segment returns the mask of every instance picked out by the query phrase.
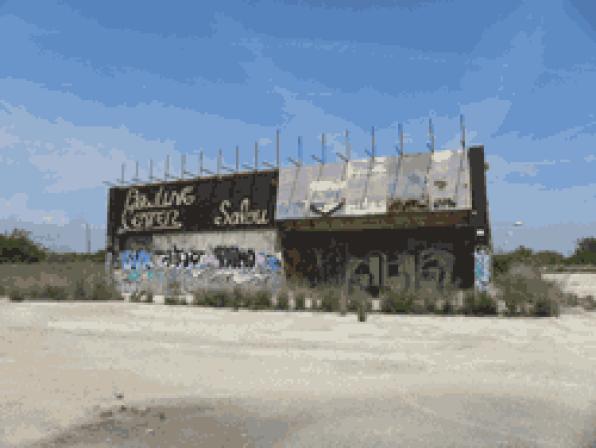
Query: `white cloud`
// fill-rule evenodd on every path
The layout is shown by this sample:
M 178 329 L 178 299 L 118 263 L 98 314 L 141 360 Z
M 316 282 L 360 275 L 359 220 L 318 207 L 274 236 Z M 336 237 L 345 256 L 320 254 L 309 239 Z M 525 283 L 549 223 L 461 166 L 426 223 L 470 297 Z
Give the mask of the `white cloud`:
M 62 210 L 49 210 L 33 209 L 28 206 L 28 195 L 24 193 L 17 193 L 8 198 L 4 198 L 0 197 L 0 219 L 6 219 L 15 217 L 20 220 L 39 224 L 42 223 L 52 222 L 61 225 L 65 225 L 68 221 L 67 214 Z
M 62 119 L 51 121 L 35 116 L 22 107 L 16 107 L 0 100 L 0 126 L 4 123 L 11 123 L 11 132 L 0 133 L 0 137 L 12 150 L 13 157 L 18 157 L 22 163 L 29 162 L 38 172 L 43 173 L 47 192 L 53 193 L 100 187 L 103 181 L 120 177 L 122 163 L 126 163 L 129 179 L 135 164 L 135 156 L 141 159 L 144 166 L 142 172 L 146 175 L 147 160 L 152 156 L 157 160 L 163 159 L 166 152 L 173 150 L 174 142 L 166 141 L 149 140 L 133 133 L 123 127 L 115 128 L 104 126 L 78 126 Z M 161 165 L 157 162 L 156 169 Z
M 11 148 L 21 141 L 17 136 L 16 136 L 9 132 L 9 128 L 6 126 L 0 128 L 0 149 L 7 148 Z

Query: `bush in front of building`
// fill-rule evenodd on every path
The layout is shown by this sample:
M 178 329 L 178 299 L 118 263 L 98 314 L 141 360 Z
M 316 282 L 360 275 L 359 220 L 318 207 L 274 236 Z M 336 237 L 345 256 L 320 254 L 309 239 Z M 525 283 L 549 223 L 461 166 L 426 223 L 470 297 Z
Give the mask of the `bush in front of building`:
M 288 310 L 289 306 L 289 293 L 286 288 L 282 288 L 278 293 L 276 299 L 276 309 L 281 310 Z
M 496 278 L 496 284 L 505 303 L 508 315 L 513 316 L 538 316 L 542 317 L 551 316 L 558 316 L 560 312 L 560 305 L 568 302 L 568 298 L 555 283 L 542 279 L 540 271 L 536 267 L 528 265 L 513 265 L 506 273 Z
M 497 314 L 497 306 L 496 302 L 487 292 L 476 292 L 473 290 L 469 290 L 464 293 L 462 313 L 466 315 L 487 316 Z
M 367 318 L 367 314 L 371 307 L 369 299 L 369 294 L 361 290 L 357 290 L 350 296 L 356 308 L 356 312 L 357 318 L 359 322 L 365 322 Z
M 305 301 L 306 295 L 304 291 L 302 290 L 298 290 L 294 292 L 294 295 L 295 309 L 299 311 L 305 310 Z
M 395 289 L 390 289 L 385 292 L 381 307 L 383 312 L 390 313 L 396 313 L 401 314 L 412 313 L 414 310 L 414 306 L 416 297 L 411 293 L 407 291 L 403 291 Z
M 238 311 L 240 307 L 242 304 L 242 297 L 243 295 L 242 290 L 239 286 L 235 286 L 232 291 L 231 304 L 234 311 Z
M 195 306 L 206 306 L 206 302 L 205 298 L 206 294 L 206 290 L 204 289 L 197 289 L 193 291 L 193 299 L 191 304 Z
M 221 308 L 231 305 L 231 294 L 229 291 L 222 289 L 206 289 L 204 296 L 204 301 L 206 306 Z
M 139 290 L 131 292 L 130 299 L 129 299 L 131 303 L 140 303 L 142 298 L 142 292 Z
M 262 288 L 255 289 L 249 289 L 246 291 L 245 300 L 246 307 L 251 310 L 262 310 L 271 308 L 271 300 L 272 294 L 268 289 Z
M 164 299 L 164 303 L 167 305 L 184 305 L 185 303 L 186 302 L 182 299 L 178 297 L 172 296 L 166 296 Z
M 16 302 L 20 302 L 24 300 L 25 299 L 25 295 L 23 290 L 18 288 L 12 288 L 8 290 L 8 296 L 10 301 Z
M 112 300 L 121 299 L 121 295 L 115 288 L 113 284 L 108 281 L 103 275 L 96 275 L 95 277 L 91 278 L 89 283 L 90 287 L 90 291 L 84 297 L 91 300 Z
M 321 299 L 321 310 L 328 312 L 337 312 L 340 310 L 341 290 L 337 285 L 325 285 L 317 290 L 315 296 Z

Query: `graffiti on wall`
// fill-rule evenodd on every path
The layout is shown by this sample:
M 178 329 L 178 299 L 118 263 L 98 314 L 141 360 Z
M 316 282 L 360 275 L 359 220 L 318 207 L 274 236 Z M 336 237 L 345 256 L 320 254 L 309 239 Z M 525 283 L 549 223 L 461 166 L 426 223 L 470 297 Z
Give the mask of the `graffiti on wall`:
M 483 248 L 475 250 L 474 257 L 474 269 L 475 287 L 477 291 L 483 292 L 487 292 L 491 279 L 491 256 L 487 249 Z
M 256 284 L 265 283 L 281 275 L 282 265 L 280 258 L 277 254 L 271 254 L 249 248 L 222 245 L 203 250 L 192 249 L 188 250 L 175 247 L 169 251 L 126 250 L 120 252 L 115 276 L 124 284 L 134 287 L 144 282 L 156 282 L 160 283 L 175 282 L 183 284 L 185 290 L 192 290 L 198 287 L 217 287 L 226 284 Z
M 250 198 L 244 198 L 240 203 L 239 210 L 233 212 L 231 201 L 227 200 L 222 201 L 219 208 L 221 215 L 214 218 L 215 225 L 219 226 L 242 225 L 250 225 L 254 224 L 259 225 L 266 225 L 268 221 L 267 209 L 260 209 L 250 210 Z

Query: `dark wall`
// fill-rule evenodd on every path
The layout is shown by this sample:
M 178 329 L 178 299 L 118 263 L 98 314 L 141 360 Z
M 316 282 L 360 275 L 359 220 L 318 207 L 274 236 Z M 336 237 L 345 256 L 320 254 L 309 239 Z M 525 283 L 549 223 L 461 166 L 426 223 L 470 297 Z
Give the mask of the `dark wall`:
M 156 184 L 111 188 L 109 192 L 108 221 L 108 240 L 113 242 L 114 237 L 133 234 L 148 234 L 177 231 L 223 230 L 258 228 L 273 228 L 278 176 L 277 171 L 263 171 L 256 173 L 245 173 Z
M 484 236 L 476 236 L 476 243 L 483 245 L 489 245 L 490 241 L 490 228 L 488 220 L 488 206 L 486 184 L 486 169 L 484 151 L 484 146 L 474 146 L 469 149 L 470 177 L 472 196 L 472 213 L 470 223 L 475 229 L 484 229 Z
M 326 282 L 341 283 L 345 270 L 346 257 L 362 259 L 373 253 L 383 254 L 387 262 L 400 254 L 411 254 L 420 262 L 419 255 L 427 249 L 443 250 L 453 255 L 454 263 L 451 276 L 463 289 L 473 286 L 473 268 L 474 230 L 469 228 L 430 228 L 410 230 L 375 230 L 332 232 L 298 231 L 282 232 L 281 237 L 286 273 L 289 279 L 307 280 L 311 283 Z

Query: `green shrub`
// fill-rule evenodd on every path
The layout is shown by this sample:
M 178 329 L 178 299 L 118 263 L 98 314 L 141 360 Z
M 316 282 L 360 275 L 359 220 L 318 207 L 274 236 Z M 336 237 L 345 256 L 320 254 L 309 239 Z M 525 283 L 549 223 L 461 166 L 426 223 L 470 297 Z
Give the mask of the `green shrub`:
M 41 297 L 56 300 L 64 300 L 68 299 L 68 293 L 66 288 L 60 286 L 52 285 L 45 285 L 42 290 Z
M 284 289 L 281 289 L 277 295 L 277 299 L 276 308 L 279 310 L 287 310 L 289 306 L 289 298 L 288 291 Z
M 137 290 L 133 292 L 130 297 L 130 302 L 135 303 L 140 303 L 142 298 L 143 292 L 139 290 Z
M 506 274 L 500 276 L 497 280 L 497 285 L 502 295 L 506 305 L 508 315 L 514 315 L 557 316 L 559 312 L 559 304 L 564 303 L 568 300 L 557 285 L 553 283 L 542 279 L 539 270 L 533 266 L 521 265 L 513 265 Z
M 154 295 L 152 291 L 150 290 L 146 292 L 144 301 L 142 302 L 147 303 L 153 303 L 154 299 Z
M 9 299 L 14 302 L 20 302 L 24 300 L 25 296 L 23 290 L 15 287 L 16 288 L 11 288 L 8 292 Z
M 339 311 L 340 300 L 341 296 L 341 292 L 338 287 L 328 286 L 321 289 L 318 295 L 321 299 L 321 309 L 328 312 Z
M 236 286 L 232 291 L 231 301 L 232 307 L 234 311 L 238 311 L 240 307 L 242 304 L 243 297 L 243 293 L 242 289 L 238 286 Z
M 581 300 L 581 301 L 583 308 L 590 311 L 592 310 L 596 310 L 596 298 L 590 295 L 589 295 L 585 297 Z
M 490 295 L 485 292 L 482 292 L 477 294 L 475 305 L 475 314 L 480 315 L 497 315 L 497 307 L 496 302 Z
M 91 285 L 91 290 L 86 297 L 93 300 L 112 300 L 121 298 L 120 294 L 111 283 L 110 283 L 102 276 L 98 276 L 92 280 Z
M 304 291 L 300 290 L 299 290 L 294 293 L 295 308 L 297 310 L 304 310 L 305 308 L 305 296 L 306 298 Z
M 192 305 L 197 306 L 205 306 L 207 305 L 207 301 L 206 299 L 207 295 L 207 291 L 203 289 L 198 289 L 193 292 L 193 298 Z
M 185 304 L 185 300 L 181 298 L 177 297 L 168 296 L 164 298 L 164 303 L 167 305 L 183 305 Z
M 226 299 L 228 295 L 226 291 L 222 289 L 206 289 L 204 295 L 204 303 L 208 306 L 221 308 L 226 306 Z
M 414 311 L 415 298 L 413 294 L 406 291 L 390 290 L 386 292 L 384 300 L 382 302 L 382 311 L 389 313 L 410 313 Z
M 271 306 L 271 292 L 266 289 L 258 289 L 247 292 L 247 304 L 249 309 L 254 310 L 258 310 L 269 309 Z
M 0 234 L 0 263 L 32 263 L 42 261 L 47 255 L 47 250 L 33 240 L 31 236 L 30 232 L 20 229 L 15 229 L 10 233 Z
M 364 322 L 367 317 L 367 313 L 372 310 L 372 305 L 370 301 L 370 296 L 367 292 L 362 290 L 358 288 L 354 288 L 351 292 L 348 297 L 347 304 L 347 312 L 355 312 L 360 322 Z
M 559 316 L 560 308 L 559 310 L 559 305 L 556 301 L 551 298 L 542 296 L 537 298 L 533 304 L 532 315 L 539 317 Z
M 464 293 L 464 306 L 462 310 L 465 315 L 497 315 L 497 308 L 496 301 L 485 292 L 476 292 L 473 290 L 469 290 Z
M 449 297 L 446 297 L 442 307 L 436 311 L 441 313 L 444 314 L 455 314 L 456 310 L 456 308 L 454 304 L 454 300 L 452 297 L 448 296 Z
M 79 278 L 75 280 L 74 285 L 74 290 L 72 295 L 73 299 L 80 299 L 82 300 L 88 298 L 87 295 L 87 289 L 86 289 L 84 280 L 81 278 Z
M 362 297 L 357 299 L 356 304 L 357 308 L 356 312 L 358 316 L 358 322 L 366 322 L 366 314 L 368 310 L 368 298 L 364 297 Z

